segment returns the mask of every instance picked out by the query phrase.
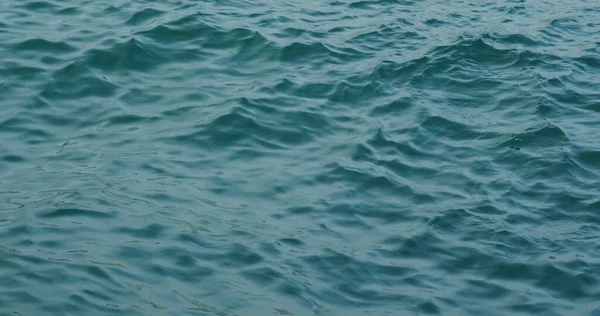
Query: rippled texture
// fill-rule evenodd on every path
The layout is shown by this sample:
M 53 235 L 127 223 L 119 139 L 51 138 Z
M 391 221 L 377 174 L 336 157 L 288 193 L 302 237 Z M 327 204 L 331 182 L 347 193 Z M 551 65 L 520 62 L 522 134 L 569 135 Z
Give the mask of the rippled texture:
M 453 1 L 430 0 L 246 1 L 3 0 L 0 6 L 0 314 L 26 315 L 600 315 L 600 3 L 591 0 Z

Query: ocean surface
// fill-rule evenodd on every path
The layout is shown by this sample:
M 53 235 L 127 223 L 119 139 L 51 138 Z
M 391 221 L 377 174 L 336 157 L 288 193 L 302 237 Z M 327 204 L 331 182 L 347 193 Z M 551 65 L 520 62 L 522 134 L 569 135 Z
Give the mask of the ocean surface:
M 600 1 L 591 0 L 456 0 L 287 0 L 216 0 L 1 0 L 0 5 L 0 315 L 547 315 L 600 315 Z

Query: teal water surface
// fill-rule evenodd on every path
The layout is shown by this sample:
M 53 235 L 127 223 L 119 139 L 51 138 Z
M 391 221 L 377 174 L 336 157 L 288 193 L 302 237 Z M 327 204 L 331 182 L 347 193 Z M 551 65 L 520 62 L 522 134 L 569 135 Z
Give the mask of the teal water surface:
M 600 2 L 580 0 L 445 1 L 439 0 L 214 1 L 170 0 L 0 0 L 0 315 L 600 315 Z

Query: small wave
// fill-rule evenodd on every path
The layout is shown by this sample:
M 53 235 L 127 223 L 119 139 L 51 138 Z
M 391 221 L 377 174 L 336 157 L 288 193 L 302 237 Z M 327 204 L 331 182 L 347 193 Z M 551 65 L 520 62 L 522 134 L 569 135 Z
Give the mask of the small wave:
M 13 49 L 17 51 L 32 51 L 44 53 L 48 52 L 58 54 L 64 54 L 73 52 L 78 50 L 77 48 L 62 41 L 51 41 L 46 39 L 38 38 L 32 38 L 19 43 L 13 46 Z
M 46 83 L 43 89 L 39 94 L 42 100 L 52 101 L 63 100 L 71 100 L 88 97 L 109 97 L 114 95 L 118 88 L 114 83 L 110 82 L 105 78 L 96 75 L 92 71 L 85 63 L 73 62 L 58 70 L 53 73 L 50 81 Z
M 152 20 L 160 17 L 164 16 L 165 12 L 163 11 L 151 8 L 145 8 L 141 10 L 134 13 L 125 23 L 125 24 L 130 25 L 142 25 L 143 23 L 147 23 Z
M 39 217 L 45 218 L 68 217 L 75 217 L 80 216 L 96 218 L 108 218 L 112 216 L 108 213 L 91 210 L 73 209 L 58 209 L 53 211 L 46 213 Z
M 149 71 L 158 67 L 167 60 L 158 51 L 154 49 L 148 44 L 134 38 L 131 38 L 125 42 L 119 43 L 107 49 L 94 49 L 88 50 L 85 54 L 85 61 L 82 63 L 88 67 L 100 70 L 104 72 L 115 71 Z
M 282 61 L 293 62 L 299 62 L 303 60 L 316 59 L 322 59 L 329 55 L 334 53 L 324 45 L 320 43 L 305 44 L 304 43 L 295 42 L 291 44 L 286 46 L 282 50 L 281 57 Z

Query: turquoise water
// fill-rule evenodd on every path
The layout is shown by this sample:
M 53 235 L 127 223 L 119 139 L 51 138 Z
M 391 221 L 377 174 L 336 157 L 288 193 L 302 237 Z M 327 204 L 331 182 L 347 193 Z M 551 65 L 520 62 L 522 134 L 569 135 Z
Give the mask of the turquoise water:
M 2 0 L 0 4 L 0 315 L 593 315 L 600 314 L 600 2 L 590 0 L 454 1 L 428 0 L 246 1 Z

